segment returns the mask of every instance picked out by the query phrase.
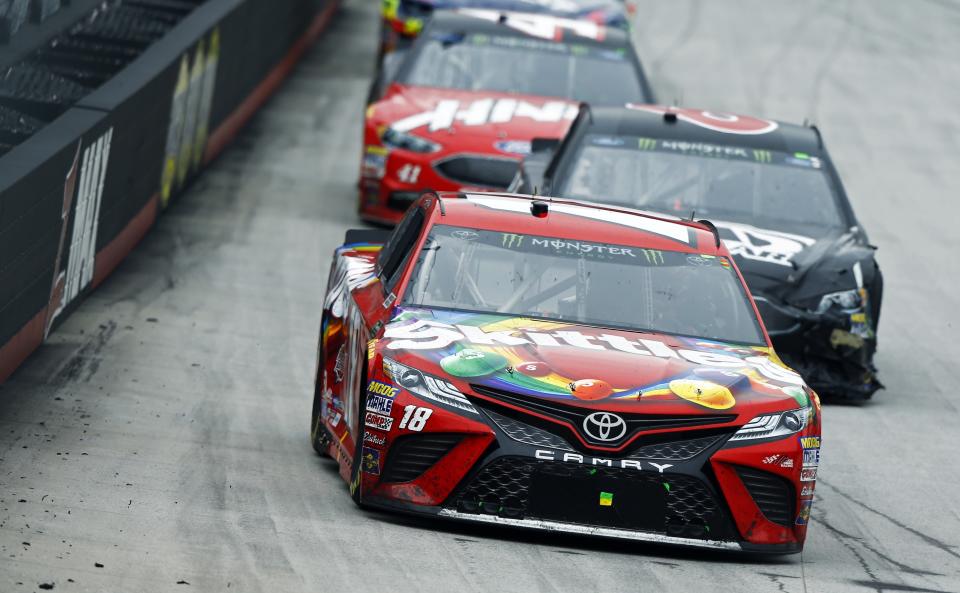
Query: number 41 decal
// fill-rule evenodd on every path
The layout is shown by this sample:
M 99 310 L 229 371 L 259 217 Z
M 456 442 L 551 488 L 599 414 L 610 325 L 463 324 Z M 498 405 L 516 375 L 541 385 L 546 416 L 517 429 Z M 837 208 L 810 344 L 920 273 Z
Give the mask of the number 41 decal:
M 408 405 L 404 407 L 404 415 L 399 425 L 401 429 L 406 428 L 412 431 L 418 432 L 423 430 L 427 421 L 432 414 L 433 410 L 429 408 L 412 405 Z
M 397 175 L 401 182 L 412 184 L 417 182 L 421 169 L 420 165 L 406 164 L 398 170 Z

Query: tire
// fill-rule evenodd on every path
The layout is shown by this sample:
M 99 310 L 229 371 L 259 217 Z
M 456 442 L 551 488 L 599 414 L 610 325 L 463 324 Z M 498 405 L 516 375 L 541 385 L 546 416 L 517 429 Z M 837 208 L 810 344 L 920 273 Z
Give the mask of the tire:
M 363 441 L 359 434 L 362 428 L 358 429 L 358 441 L 355 445 L 355 452 L 351 466 L 350 483 L 349 487 L 351 498 L 356 505 L 361 508 L 368 508 L 363 502 L 360 493 L 360 488 Z M 360 382 L 358 387 L 362 392 L 359 398 L 358 413 L 357 417 L 361 427 L 365 416 L 366 408 L 366 399 L 363 392 L 367 382 L 367 363 L 365 358 Z

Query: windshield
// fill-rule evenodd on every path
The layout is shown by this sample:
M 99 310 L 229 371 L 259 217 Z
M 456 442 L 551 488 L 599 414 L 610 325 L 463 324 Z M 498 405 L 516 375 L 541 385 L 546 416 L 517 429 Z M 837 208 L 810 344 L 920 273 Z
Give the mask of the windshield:
M 563 98 L 603 105 L 620 105 L 641 99 L 643 95 L 637 73 L 625 48 L 612 49 L 511 36 L 494 36 L 482 34 L 436 35 L 424 44 L 416 60 L 402 81 L 406 84 L 475 91 L 492 91 Z
M 609 327 L 691 336 L 741 344 L 764 344 L 764 340 L 745 291 L 727 258 L 634 247 L 435 225 L 419 255 L 416 268 L 403 301 L 404 305 L 431 307 L 524 316 Z
M 786 231 L 814 231 L 828 227 L 844 226 L 832 187 L 819 159 L 802 153 L 787 153 L 702 143 L 624 136 L 586 135 L 573 161 L 557 184 L 558 193 L 564 196 L 663 212 L 686 217 L 693 211 L 700 217 Z

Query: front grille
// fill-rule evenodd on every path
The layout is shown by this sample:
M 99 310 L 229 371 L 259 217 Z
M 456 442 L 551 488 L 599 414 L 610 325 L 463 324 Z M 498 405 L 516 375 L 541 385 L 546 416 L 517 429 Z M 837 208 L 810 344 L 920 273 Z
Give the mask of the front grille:
M 502 415 L 487 409 L 483 410 L 512 440 L 535 446 L 571 451 L 573 450 L 563 439 L 553 434 L 530 425 Z
M 660 443 L 642 446 L 630 453 L 631 458 L 668 460 L 680 461 L 690 459 L 694 457 L 715 444 L 727 435 L 714 435 L 698 438 Z
M 430 434 L 426 435 L 411 435 L 398 438 L 391 448 L 381 478 L 382 482 L 407 482 L 416 479 L 457 445 L 461 439 L 462 435 L 440 434 Z
M 486 466 L 472 478 L 448 504 L 461 512 L 492 514 L 510 518 L 552 520 L 585 525 L 605 526 L 702 539 L 730 539 L 734 537 L 723 511 L 709 488 L 700 480 L 692 476 L 544 461 L 518 457 L 500 457 Z M 611 505 L 603 506 L 596 497 L 602 494 L 612 494 Z
M 795 513 L 794 496 L 794 488 L 788 481 L 774 474 L 737 465 L 736 470 L 741 480 L 765 517 L 772 522 L 788 527 L 792 525 Z
M 435 163 L 434 167 L 441 174 L 451 180 L 463 184 L 505 189 L 510 185 L 519 168 L 518 160 L 473 156 L 461 156 L 451 158 Z
M 626 421 L 627 431 L 619 441 L 605 442 L 596 441 L 583 432 L 583 420 L 596 409 L 569 405 L 556 401 L 536 398 L 478 384 L 471 384 L 471 389 L 477 394 L 554 418 L 556 422 L 546 421 L 531 416 L 529 422 L 535 425 L 541 422 L 552 431 L 567 433 L 577 432 L 588 444 L 605 447 L 618 447 L 623 446 L 634 438 L 636 433 L 656 429 L 679 428 L 693 428 L 701 426 L 727 423 L 736 419 L 736 414 L 710 414 L 682 415 L 642 414 L 616 413 Z M 567 442 L 575 442 L 577 438 L 571 433 L 572 440 L 567 438 Z M 490 405 L 487 401 L 481 401 L 479 405 Z

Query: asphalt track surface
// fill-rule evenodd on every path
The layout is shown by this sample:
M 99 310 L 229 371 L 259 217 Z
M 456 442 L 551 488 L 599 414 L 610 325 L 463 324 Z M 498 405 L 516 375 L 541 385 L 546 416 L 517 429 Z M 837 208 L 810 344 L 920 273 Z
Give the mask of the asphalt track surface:
M 59 591 L 478 591 L 512 592 L 675 591 L 898 591 L 960 591 L 960 411 L 957 392 L 960 220 L 960 188 L 955 163 L 960 150 L 960 6 L 947 2 L 642 2 L 637 19 L 636 42 L 662 100 L 796 121 L 810 116 L 821 126 L 864 225 L 870 232 L 887 279 L 878 364 L 888 388 L 863 407 L 829 405 L 824 411 L 824 456 L 806 549 L 801 556 L 762 558 L 427 522 L 357 510 L 331 464 L 314 455 L 306 439 L 317 334 L 329 256 L 347 228 L 358 224 L 354 213 L 362 111 L 375 49 L 376 1 L 349 0 L 320 43 L 228 152 L 171 208 L 137 249 L 0 391 L 0 592 L 32 591 L 49 582 Z

